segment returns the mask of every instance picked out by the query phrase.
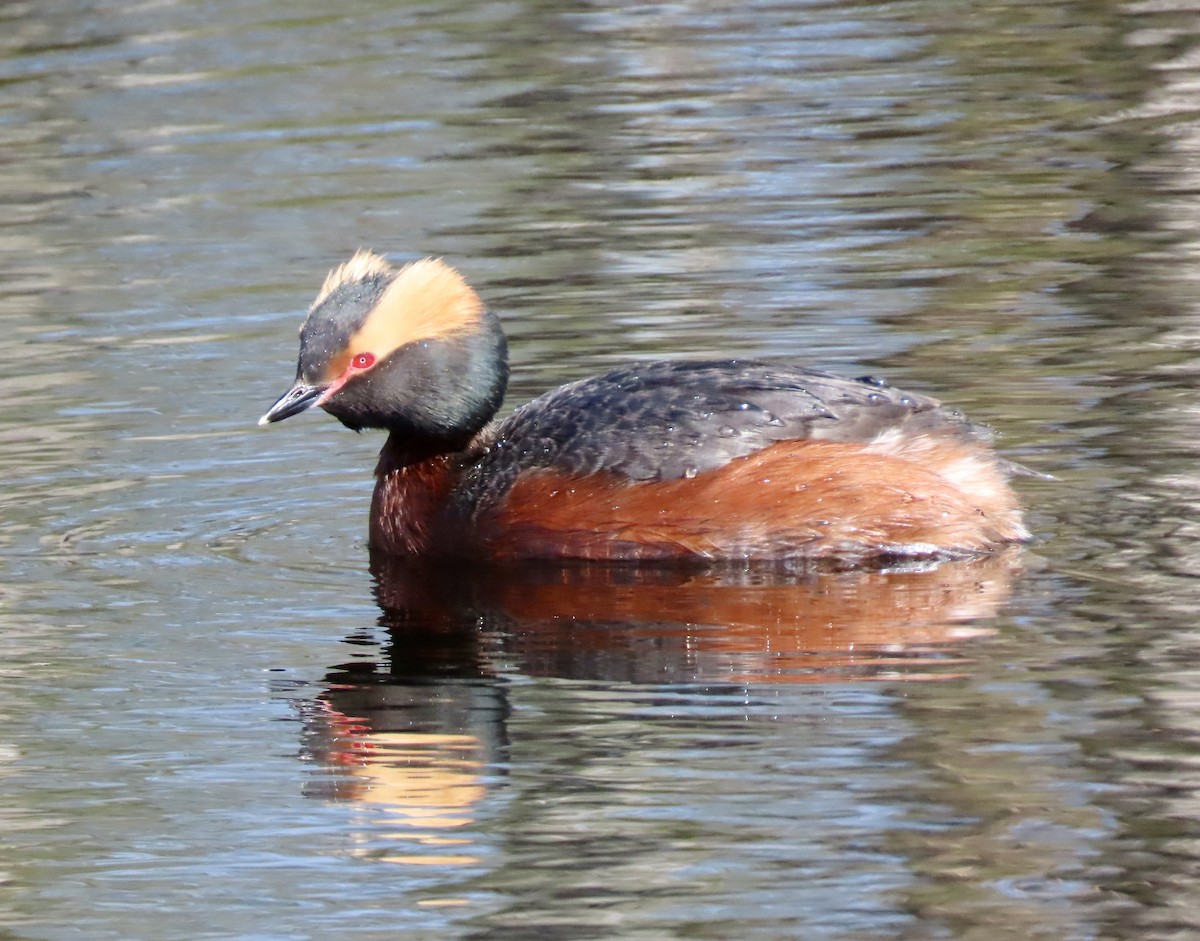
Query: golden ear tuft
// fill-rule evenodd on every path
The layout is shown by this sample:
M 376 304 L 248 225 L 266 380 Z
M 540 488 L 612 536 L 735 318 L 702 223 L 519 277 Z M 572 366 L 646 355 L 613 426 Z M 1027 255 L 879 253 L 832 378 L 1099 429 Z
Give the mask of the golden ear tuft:
M 408 264 L 396 273 L 374 308 L 350 341 L 350 347 L 356 350 L 369 350 L 379 358 L 409 343 L 430 339 L 445 338 L 479 329 L 484 310 L 483 302 L 456 270 L 438 259 L 428 258 Z
M 466 282 L 459 272 L 438 258 L 427 258 L 411 263 L 400 269 L 380 304 L 394 304 L 405 309 L 407 317 L 414 317 L 442 326 L 430 334 L 450 333 L 461 327 L 468 327 L 476 323 L 483 309 L 482 301 Z
M 366 249 L 358 249 L 349 261 L 338 266 L 327 275 L 317 296 L 313 303 L 314 307 L 319 304 L 327 297 L 341 286 L 370 278 L 391 274 L 395 270 L 385 258 Z

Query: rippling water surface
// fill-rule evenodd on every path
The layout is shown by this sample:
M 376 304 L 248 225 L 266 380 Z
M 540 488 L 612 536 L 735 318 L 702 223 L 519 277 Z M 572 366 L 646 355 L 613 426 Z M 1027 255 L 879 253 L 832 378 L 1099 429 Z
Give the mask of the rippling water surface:
M 0 934 L 28 939 L 621 938 L 1181 938 L 1200 932 L 1200 749 L 1198 454 L 1200 21 L 1185 3 L 992 3 L 352 4 L 49 0 L 0 8 L 0 720 Z M 253 424 L 293 376 L 296 325 L 328 268 L 362 245 L 403 260 L 435 253 L 458 265 L 503 318 L 514 348 L 513 402 L 628 358 L 722 355 L 790 358 L 929 391 L 997 428 L 1005 452 L 1057 479 L 1019 482 L 1039 542 L 1015 555 L 921 572 L 815 574 L 540 567 L 497 576 L 447 568 L 412 572 L 367 558 L 365 521 L 377 435 L 353 436 L 322 415 L 263 430 Z

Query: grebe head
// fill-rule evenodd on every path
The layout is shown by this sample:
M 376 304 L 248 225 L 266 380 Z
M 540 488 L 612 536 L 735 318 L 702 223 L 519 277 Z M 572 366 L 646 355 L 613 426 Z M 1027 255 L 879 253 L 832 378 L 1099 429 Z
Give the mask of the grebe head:
M 423 259 L 396 270 L 383 257 L 362 250 L 327 276 L 300 331 L 300 351 L 295 384 L 261 417 L 260 425 L 279 421 L 318 405 L 355 431 L 368 427 L 386 428 L 417 440 L 454 448 L 462 446 L 489 422 L 502 402 L 508 375 L 506 342 L 498 320 L 455 270 L 437 259 Z

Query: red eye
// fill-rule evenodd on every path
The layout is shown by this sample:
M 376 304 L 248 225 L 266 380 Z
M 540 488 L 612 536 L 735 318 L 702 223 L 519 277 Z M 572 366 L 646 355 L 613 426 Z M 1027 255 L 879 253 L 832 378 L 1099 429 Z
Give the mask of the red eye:
M 355 369 L 366 369 L 373 365 L 375 361 L 375 356 L 368 352 L 356 355 L 351 362 L 351 367 Z

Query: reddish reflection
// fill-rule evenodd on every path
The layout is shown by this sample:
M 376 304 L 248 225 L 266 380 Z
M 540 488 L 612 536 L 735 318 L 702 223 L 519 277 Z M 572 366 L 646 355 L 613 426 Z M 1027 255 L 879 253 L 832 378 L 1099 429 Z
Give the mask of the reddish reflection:
M 486 569 L 465 573 L 461 569 L 376 562 L 377 594 L 385 625 L 392 630 L 396 658 L 422 657 L 434 645 L 454 642 L 480 673 L 491 673 L 488 661 L 501 652 L 509 668 L 530 675 L 636 682 L 778 683 L 947 676 L 922 672 L 923 667 L 962 658 L 957 645 L 992 629 L 987 622 L 1008 595 L 1020 553 L 1014 552 L 982 559 L 946 563 L 927 571 L 784 573 L 771 570 L 671 569 L 592 565 Z
M 946 564 L 929 571 L 810 573 L 588 566 L 464 570 L 456 566 L 404 565 L 373 559 L 378 598 L 390 645 L 381 661 L 354 661 L 329 672 L 326 690 L 308 710 L 306 751 L 319 765 L 310 793 L 356 803 L 363 813 L 355 852 L 404 864 L 473 865 L 481 860 L 472 836 L 479 809 L 505 759 L 508 705 L 504 676 L 525 675 L 615 683 L 701 685 L 708 689 L 778 683 L 945 679 L 966 668 L 961 643 L 991 631 L 988 620 L 1007 596 L 1018 558 L 1015 554 Z

